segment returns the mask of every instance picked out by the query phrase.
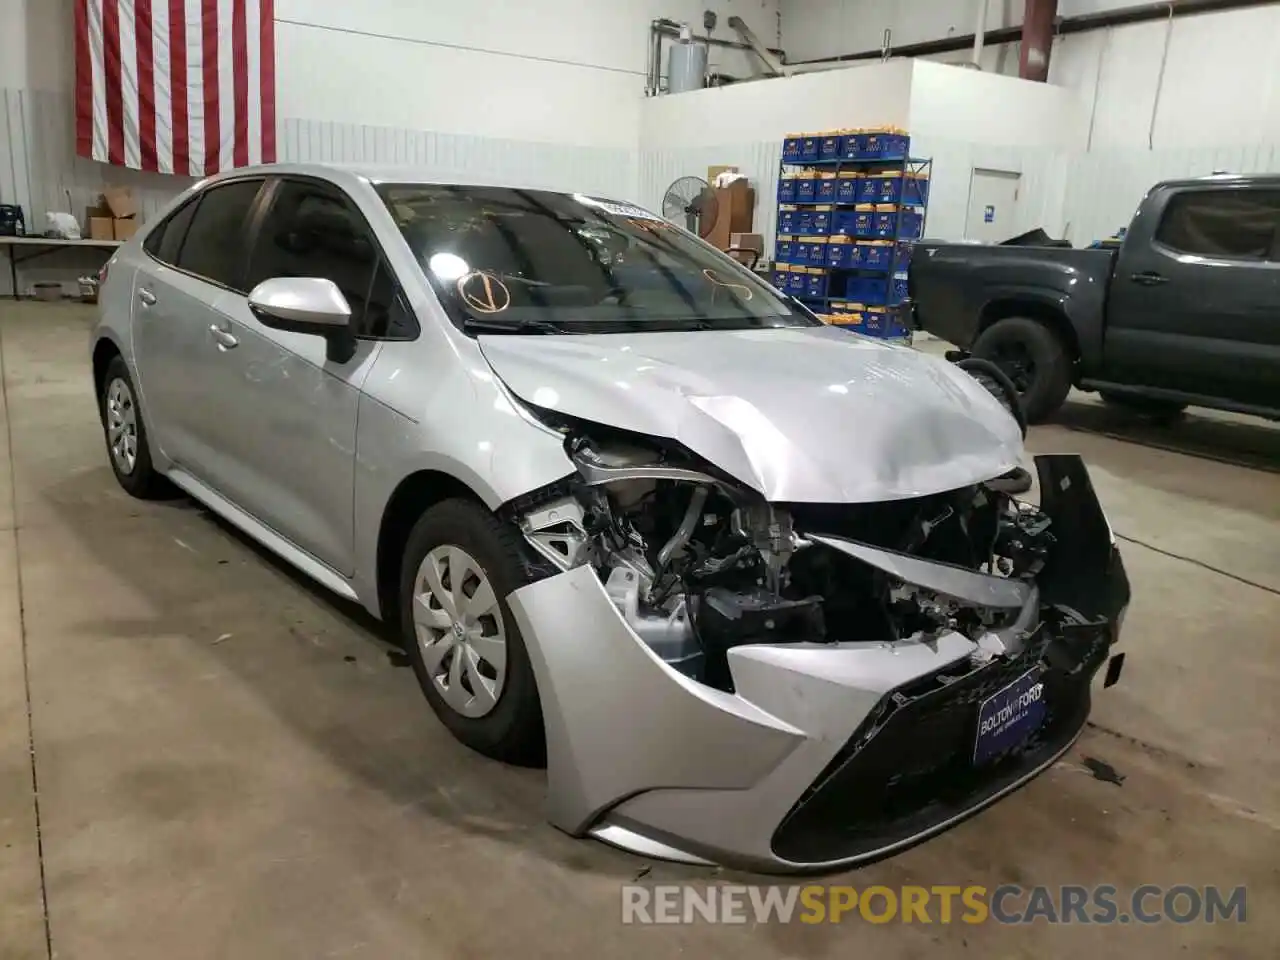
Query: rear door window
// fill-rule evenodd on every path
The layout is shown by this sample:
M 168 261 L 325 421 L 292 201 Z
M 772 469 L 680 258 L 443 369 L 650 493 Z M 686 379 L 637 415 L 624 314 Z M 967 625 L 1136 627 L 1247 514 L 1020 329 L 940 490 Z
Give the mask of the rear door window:
M 199 196 L 189 201 L 181 207 L 149 234 L 144 242 L 144 249 L 155 258 L 169 265 L 176 265 L 181 245 L 199 202 Z
M 1270 256 L 1275 243 L 1280 215 L 1280 190 L 1225 189 L 1221 190 L 1193 190 L 1178 194 L 1170 200 L 1156 233 L 1156 241 L 1176 252 L 1214 258 L 1262 260 Z
M 244 270 L 247 221 L 263 180 L 244 180 L 216 186 L 203 192 L 180 247 L 176 265 L 183 270 L 233 290 L 244 292 Z

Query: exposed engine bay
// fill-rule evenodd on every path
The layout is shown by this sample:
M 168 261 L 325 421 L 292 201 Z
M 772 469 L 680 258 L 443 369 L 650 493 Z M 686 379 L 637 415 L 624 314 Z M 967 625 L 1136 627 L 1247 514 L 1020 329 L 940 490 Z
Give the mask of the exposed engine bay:
M 733 691 L 726 651 L 741 644 L 867 642 L 931 639 L 946 631 L 960 632 L 990 656 L 1014 651 L 1039 615 L 1035 579 L 1055 543 L 1050 521 L 1038 508 L 1015 498 L 1032 484 L 1022 469 L 987 482 L 931 496 L 866 504 L 773 504 L 673 444 L 560 417 L 550 423 L 561 432 L 578 476 L 516 504 L 516 518 L 527 541 L 559 570 L 590 564 L 626 623 L 660 659 L 692 678 L 719 689 Z

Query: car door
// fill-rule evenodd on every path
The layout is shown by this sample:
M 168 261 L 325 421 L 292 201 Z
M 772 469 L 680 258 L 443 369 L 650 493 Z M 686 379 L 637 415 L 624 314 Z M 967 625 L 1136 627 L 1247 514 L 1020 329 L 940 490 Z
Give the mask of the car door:
M 135 276 L 132 334 L 135 363 L 153 440 L 165 457 L 202 479 L 216 472 L 217 451 L 210 447 L 204 426 L 208 416 L 208 402 L 202 397 L 210 362 L 216 358 L 210 331 L 217 305 L 239 281 L 243 260 L 246 224 L 264 179 L 252 178 L 216 185 L 195 195 L 148 234 L 142 247 L 146 255 Z
M 1243 404 L 1276 405 L 1280 357 L 1280 264 L 1275 256 L 1280 236 L 1280 191 L 1251 185 L 1214 185 L 1181 189 L 1170 197 L 1154 223 L 1142 231 L 1130 231 L 1119 256 L 1109 300 L 1105 348 L 1107 379 L 1227 399 Z
M 383 323 L 398 292 L 367 223 L 356 207 L 334 184 L 306 178 L 275 179 L 253 230 L 245 287 L 249 290 L 264 280 L 281 277 L 320 277 L 332 280 L 342 290 L 353 310 L 352 323 L 358 337 L 354 356 L 340 363 L 330 359 L 323 337 L 269 328 L 255 317 L 245 296 L 230 297 L 219 303 L 219 322 L 226 342 L 215 389 L 221 413 L 219 444 L 235 451 L 234 475 L 225 480 L 229 497 L 286 539 L 343 576 L 353 573 L 353 502 L 356 428 L 360 389 L 381 348 L 373 328 Z

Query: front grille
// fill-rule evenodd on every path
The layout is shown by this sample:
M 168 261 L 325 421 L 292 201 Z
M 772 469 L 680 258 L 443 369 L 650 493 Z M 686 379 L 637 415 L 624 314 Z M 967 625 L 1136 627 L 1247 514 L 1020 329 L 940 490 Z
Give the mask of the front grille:
M 888 694 L 780 824 L 771 842 L 776 855 L 791 862 L 812 864 L 866 857 L 916 838 L 940 824 L 961 817 L 1050 760 L 1072 740 L 1089 715 L 1091 679 L 1106 658 L 1110 640 L 1105 627 L 1093 627 L 1086 635 L 1046 625 L 1034 636 L 1022 656 L 999 659 L 959 677 L 954 667 L 913 682 Z M 974 766 L 973 754 L 979 710 L 983 702 L 1038 664 L 1043 668 L 1045 719 L 1027 740 L 981 766 Z

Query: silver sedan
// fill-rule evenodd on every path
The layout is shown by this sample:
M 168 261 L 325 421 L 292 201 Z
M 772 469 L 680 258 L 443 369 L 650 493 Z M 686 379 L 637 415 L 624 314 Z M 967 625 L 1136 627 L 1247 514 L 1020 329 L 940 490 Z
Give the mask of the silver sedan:
M 181 489 L 337 594 L 398 626 L 434 713 L 460 741 L 495 759 L 548 766 L 548 819 L 559 828 L 655 856 L 781 872 L 826 869 L 879 857 L 936 833 L 1030 780 L 1070 747 L 1087 718 L 1095 675 L 1120 676 L 1115 645 L 1129 587 L 1107 523 L 1078 457 L 1038 457 L 1039 506 L 1017 499 L 1030 485 L 1018 422 L 983 383 L 948 362 L 824 325 L 806 308 L 686 231 L 628 202 L 510 187 L 442 184 L 317 165 L 273 165 L 204 180 L 118 251 L 105 268 L 91 358 L 109 459 L 120 485 L 139 498 Z

